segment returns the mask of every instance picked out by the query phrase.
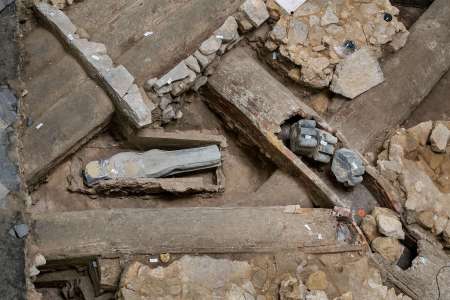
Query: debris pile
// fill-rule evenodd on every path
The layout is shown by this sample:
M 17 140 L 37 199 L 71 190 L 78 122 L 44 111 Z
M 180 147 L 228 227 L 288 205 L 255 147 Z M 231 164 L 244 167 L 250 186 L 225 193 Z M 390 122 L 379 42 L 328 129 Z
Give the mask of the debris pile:
M 347 1 L 339 2 L 316 0 L 310 0 L 302 4 L 294 12 L 287 12 L 278 5 L 276 0 L 268 0 L 267 5 L 271 16 L 275 23 L 265 43 L 265 47 L 272 52 L 280 55 L 295 65 L 291 70 L 298 70 L 300 75 L 290 78 L 315 88 L 322 88 L 330 86 L 331 90 L 347 97 L 353 98 L 383 81 L 383 76 L 377 58 L 381 52 L 381 46 L 388 43 L 393 49 L 398 50 L 406 43 L 408 32 L 403 24 L 397 20 L 399 10 L 391 5 L 388 1 Z
M 448 145 L 450 122 L 428 121 L 417 125 L 411 128 L 398 130 L 390 139 L 385 142 L 384 149 L 378 156 L 377 164 L 381 174 L 390 180 L 402 196 L 403 204 L 406 210 L 407 224 L 418 224 L 425 229 L 430 230 L 433 235 L 441 237 L 444 245 L 450 247 L 450 224 L 448 220 L 450 215 L 450 153 Z
M 343 264 L 343 258 L 336 255 L 324 255 L 318 258 L 298 258 L 297 264 L 287 258 L 288 263 L 294 263 L 293 272 L 278 270 L 270 259 L 263 257 L 255 258 L 249 261 L 233 261 L 202 256 L 184 256 L 168 265 L 164 264 L 154 268 L 140 262 L 132 262 L 126 267 L 121 276 L 118 295 L 119 300 L 141 299 L 158 296 L 162 298 L 167 297 L 185 299 L 253 299 L 263 300 L 267 299 L 294 300 L 349 300 L 353 299 L 368 300 L 406 300 L 411 299 L 403 294 L 396 294 L 394 289 L 383 285 L 379 271 L 368 264 L 367 258 L 351 259 Z
M 210 75 L 211 70 L 214 66 L 214 62 L 218 60 L 220 56 L 230 49 L 240 40 L 240 36 L 238 32 L 238 25 L 234 16 L 229 16 L 222 26 L 214 32 L 212 36 L 205 40 L 195 52 L 177 65 L 167 73 L 159 78 L 153 78 L 148 80 L 144 86 L 149 95 L 158 105 L 161 112 L 161 123 L 165 124 L 175 119 L 180 119 L 182 116 L 182 94 L 191 89 L 196 91 L 207 82 L 207 76 Z
M 390 263 L 397 263 L 404 252 L 405 248 L 399 240 L 403 240 L 405 236 L 399 216 L 393 211 L 386 208 L 375 207 L 370 215 L 365 216 L 361 224 L 361 228 L 369 241 L 373 250 L 378 253 Z

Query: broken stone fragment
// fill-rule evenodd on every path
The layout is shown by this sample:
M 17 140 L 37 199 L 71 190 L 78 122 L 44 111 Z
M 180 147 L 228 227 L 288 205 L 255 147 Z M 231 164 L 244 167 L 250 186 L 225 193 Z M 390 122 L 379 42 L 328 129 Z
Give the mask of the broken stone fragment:
M 399 259 L 403 253 L 404 247 L 397 239 L 390 237 L 378 237 L 373 240 L 371 244 L 372 249 L 378 253 L 387 260 L 392 263 L 396 263 Z
M 279 293 L 280 300 L 300 299 L 304 299 L 304 298 L 306 294 L 306 286 L 298 279 L 289 274 L 287 274 L 280 284 Z
M 187 67 L 194 71 L 194 72 L 199 73 L 201 72 L 201 69 L 199 64 L 197 60 L 194 56 L 191 55 L 185 59 L 185 63 Z
M 214 59 L 216 56 L 217 55 L 213 54 L 207 56 L 203 54 L 198 50 L 196 52 L 195 50 L 194 56 L 198 61 L 201 67 L 201 69 L 205 69 Z
M 125 152 L 117 154 L 106 160 L 92 161 L 87 164 L 84 170 L 84 176 L 87 184 L 91 185 L 100 180 L 114 179 L 119 178 L 156 178 L 176 174 L 206 169 L 215 168 L 221 164 L 221 154 L 217 145 L 203 147 L 186 149 L 171 151 L 164 151 L 156 149 L 141 153 L 133 152 Z
M 389 45 L 393 51 L 397 51 L 401 49 L 406 44 L 409 34 L 408 30 L 404 32 L 399 32 L 394 35 L 391 42 L 390 41 Z
M 175 119 L 176 117 L 176 113 L 173 105 L 168 105 L 167 107 L 163 109 L 161 119 L 162 124 L 166 124 Z
M 199 50 L 201 53 L 207 56 L 213 54 L 219 50 L 221 45 L 222 45 L 222 40 L 215 35 L 212 35 L 200 45 Z
M 391 215 L 379 214 L 376 219 L 378 227 L 378 231 L 384 235 L 388 237 L 392 237 L 398 239 L 404 239 L 405 235 L 404 230 L 403 232 L 402 224 L 398 218 L 390 216 Z
M 371 215 L 368 215 L 363 218 L 361 225 L 361 228 L 364 233 L 366 237 L 370 242 L 374 240 L 376 238 L 380 236 L 377 229 L 377 223 L 375 217 Z
M 287 42 L 289 46 L 290 45 L 295 46 L 295 45 L 300 44 L 304 45 L 306 42 L 308 35 L 308 30 L 309 32 L 308 26 L 307 24 L 296 19 L 292 19 L 289 25 Z
M 322 271 L 316 271 L 309 276 L 307 281 L 306 284 L 309 290 L 326 290 L 328 286 L 328 283 L 326 274 Z
M 70 19 L 59 9 L 48 4 L 44 2 L 38 2 L 36 6 L 37 11 L 60 32 L 61 32 L 65 39 L 70 43 L 75 37 L 75 33 L 77 30 L 76 26 L 72 23 Z
M 305 297 L 305 300 L 328 300 L 328 296 L 327 295 L 324 291 L 320 290 L 311 290 L 313 291 L 308 291 Z
M 143 127 L 152 123 L 152 115 L 151 111 L 145 102 L 144 97 L 146 97 L 145 93 L 134 83 L 123 97 L 120 105 L 121 109 L 121 113 L 127 116 L 137 128 Z
M 419 224 L 423 227 L 427 229 L 432 229 L 434 222 L 434 214 L 432 211 L 428 210 L 424 211 L 423 211 L 417 214 L 416 219 Z
M 154 83 L 154 87 L 155 89 L 159 89 L 163 87 L 164 85 L 169 84 L 176 81 L 181 80 L 189 76 L 189 69 L 186 65 L 184 61 L 182 61 L 178 64 L 166 74 Z
M 240 9 L 244 12 L 253 26 L 258 27 L 263 23 L 270 17 L 265 4 L 264 1 L 260 0 L 245 0 L 245 2 L 241 5 Z
M 423 122 L 411 128 L 407 129 L 407 133 L 414 137 L 420 144 L 420 145 L 424 146 L 426 145 L 430 135 L 433 126 L 432 121 L 426 121 L 428 122 Z
M 104 79 L 109 86 L 111 90 L 115 92 L 119 98 L 124 96 L 129 90 L 134 81 L 134 78 L 123 65 L 119 65 L 108 72 L 104 75 Z
M 362 176 L 365 172 L 365 168 L 361 159 L 358 154 L 351 150 L 345 148 L 341 148 L 335 152 L 332 163 L 331 169 L 338 182 L 344 183 L 347 186 L 354 186 L 362 182 L 363 178 Z
M 334 92 L 352 99 L 384 81 L 384 77 L 380 66 L 377 59 L 368 48 L 362 48 L 347 57 L 337 65 L 333 77 L 330 88 Z
M 448 128 L 442 124 L 441 123 L 437 123 L 437 124 L 432 131 L 430 137 L 431 149 L 435 152 L 439 153 L 443 153 L 447 151 L 446 150 L 448 142 L 450 136 L 450 132 Z
M 193 88 L 194 91 L 198 91 L 200 88 L 201 87 L 207 83 L 207 76 L 201 76 L 197 77 L 197 78 L 194 83 Z
M 335 9 L 332 4 L 331 2 L 330 2 L 327 7 L 324 14 L 322 15 L 321 20 L 321 26 L 326 26 L 332 24 L 338 23 L 339 22 L 339 18 L 336 15 Z
M 223 42 L 227 43 L 235 40 L 239 37 L 238 30 L 238 25 L 235 18 L 233 16 L 229 16 L 221 27 L 214 32 L 214 33 L 218 39 L 219 37 Z

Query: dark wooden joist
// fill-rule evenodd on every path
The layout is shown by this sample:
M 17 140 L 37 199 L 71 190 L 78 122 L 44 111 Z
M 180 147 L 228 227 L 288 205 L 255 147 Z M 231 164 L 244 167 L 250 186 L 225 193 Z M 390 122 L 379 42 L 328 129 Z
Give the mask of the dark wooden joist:
M 31 214 L 33 243 L 48 260 L 67 259 L 75 257 L 95 256 L 112 257 L 123 254 L 192 253 L 214 253 L 273 252 L 281 250 L 299 250 L 309 253 L 326 253 L 350 251 L 360 251 L 364 248 L 359 235 L 352 225 L 348 225 L 357 242 L 349 243 L 337 240 L 336 233 L 338 222 L 331 210 L 300 208 L 294 206 L 274 207 L 204 208 L 130 209 L 96 210 L 85 211 Z

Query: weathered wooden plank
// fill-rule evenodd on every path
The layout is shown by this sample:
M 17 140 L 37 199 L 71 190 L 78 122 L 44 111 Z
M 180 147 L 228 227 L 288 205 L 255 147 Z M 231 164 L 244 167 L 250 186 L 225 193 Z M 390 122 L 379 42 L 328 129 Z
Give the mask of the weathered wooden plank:
M 337 240 L 336 233 L 338 221 L 329 209 L 302 209 L 295 206 L 286 207 L 234 208 L 202 208 L 134 209 L 98 210 L 71 212 L 32 214 L 32 236 L 36 245 L 41 253 L 50 260 L 96 255 L 113 256 L 120 254 L 142 254 L 167 252 L 172 253 L 224 253 L 247 252 L 271 252 L 280 250 L 299 249 L 306 252 L 324 252 L 359 251 L 363 248 L 359 243 L 351 244 Z
M 279 140 L 276 134 L 280 132 L 280 127 L 285 121 L 294 116 L 309 117 L 314 116 L 315 112 L 292 94 L 287 88 L 274 78 L 248 54 L 243 49 L 237 48 L 225 55 L 215 73 L 208 80 L 211 94 L 206 97 L 209 105 L 221 115 L 227 124 L 232 124 L 236 129 L 244 134 L 281 168 L 286 170 L 299 178 L 313 195 L 312 199 L 316 205 L 323 207 L 346 206 L 329 186 L 322 181 L 319 177 Z
M 436 0 L 411 28 L 408 41 L 404 48 L 387 59 L 383 64 L 383 70 L 386 81 L 356 98 L 333 116 L 330 121 L 330 125 L 342 131 L 354 148 L 364 152 L 382 144 L 387 129 L 391 129 L 404 122 L 405 120 L 429 93 L 434 86 L 450 67 L 450 7 L 447 0 Z

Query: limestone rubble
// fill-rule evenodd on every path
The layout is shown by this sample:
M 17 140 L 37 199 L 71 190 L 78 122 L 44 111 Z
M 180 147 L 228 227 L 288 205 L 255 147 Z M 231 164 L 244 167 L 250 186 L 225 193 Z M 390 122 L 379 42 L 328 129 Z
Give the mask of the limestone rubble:
M 301 73 L 300 82 L 316 88 L 328 87 L 333 77 L 334 68 L 349 55 L 361 48 L 379 54 L 383 44 L 393 43 L 392 48 L 399 49 L 405 44 L 408 33 L 404 25 L 397 20 L 399 10 L 391 5 L 388 0 L 378 0 L 360 1 L 356 0 L 338 1 L 310 0 L 301 5 L 293 14 L 289 14 L 279 7 L 275 0 L 268 0 L 267 5 L 270 15 L 275 22 L 266 42 L 266 47 L 271 51 L 276 51 L 296 66 L 301 66 Z M 337 88 L 336 92 L 348 97 L 353 98 L 355 94 L 348 94 Z M 372 63 L 375 68 L 379 68 L 375 57 Z M 378 75 L 377 84 L 383 76 Z M 366 86 L 366 90 L 372 86 Z
M 381 173 L 392 182 L 402 196 L 407 218 L 409 224 L 416 223 L 428 230 L 434 235 L 440 238 L 445 246 L 450 247 L 450 228 L 448 219 L 450 215 L 450 155 L 447 132 L 450 127 L 450 122 L 437 121 L 433 122 L 429 121 L 417 125 L 411 128 L 398 130 L 384 145 L 385 150 L 379 154 L 377 164 Z M 437 143 L 440 150 L 436 152 Z M 443 134 L 442 139 L 437 136 Z

